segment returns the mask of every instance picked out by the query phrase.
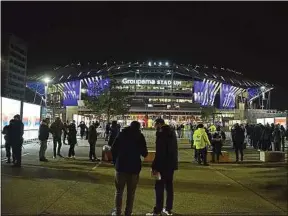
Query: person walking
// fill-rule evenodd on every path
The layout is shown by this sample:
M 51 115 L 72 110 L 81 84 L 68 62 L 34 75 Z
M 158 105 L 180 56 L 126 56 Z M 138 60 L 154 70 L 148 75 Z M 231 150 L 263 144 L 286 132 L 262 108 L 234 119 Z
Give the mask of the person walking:
M 82 140 L 84 137 L 85 131 L 87 127 L 85 123 L 86 122 L 81 121 L 80 123 L 81 124 L 77 126 L 80 128 L 80 136 Z
M 67 130 L 68 132 L 68 120 L 66 124 L 66 122 L 64 122 L 63 127 L 63 132 L 64 130 L 63 137 L 63 144 L 66 145 L 66 139 L 68 134 Z
M 115 184 L 116 189 L 115 202 L 115 210 L 111 215 L 121 215 L 122 209 L 122 199 L 125 186 L 127 184 L 127 195 L 125 212 L 125 216 L 130 216 L 132 213 L 135 193 L 139 178 L 139 174 L 141 170 L 141 156 L 145 158 L 148 154 L 145 138 L 141 132 L 141 124 L 137 121 L 132 121 L 130 126 L 124 129 L 120 132 L 112 146 L 111 150 L 114 164 L 116 169 Z
M 55 160 L 56 156 L 56 148 L 57 150 L 57 155 L 60 157 L 64 157 L 61 154 L 61 149 L 62 145 L 61 140 L 62 132 L 64 129 L 63 123 L 59 117 L 57 117 L 55 121 L 55 122 L 52 123 L 50 127 L 50 132 L 52 133 L 53 137 L 53 157 Z M 58 147 L 57 149 L 57 145 L 58 143 Z
M 105 130 L 105 141 L 108 141 L 111 128 L 110 123 L 109 121 L 106 125 Z
M 201 164 L 202 161 L 204 166 L 210 165 L 207 162 L 207 146 L 211 146 L 210 141 L 202 123 L 197 126 L 198 128 L 194 133 L 193 137 L 195 149 L 196 149 L 197 153 L 198 164 Z
M 272 134 L 274 146 L 274 150 L 276 151 L 280 151 L 281 149 L 281 140 L 282 136 L 281 131 L 279 127 L 279 125 L 276 125 Z
M 214 164 L 215 160 L 215 154 L 216 156 L 217 163 L 219 163 L 219 158 L 221 154 L 222 156 L 222 150 L 223 142 L 225 141 L 226 137 L 225 138 L 225 134 L 221 129 L 219 125 L 216 130 L 212 136 L 212 142 L 211 144 L 213 149 L 212 150 L 213 154 L 212 155 L 212 161 Z
M 243 155 L 243 150 L 244 144 L 245 134 L 244 130 L 240 127 L 238 123 L 235 126 L 234 132 L 233 134 L 235 142 L 235 150 L 236 158 L 236 162 L 239 162 L 239 151 L 240 153 L 240 157 L 241 161 L 243 161 L 244 153 Z
M 8 132 L 9 130 L 9 126 L 10 125 L 13 123 L 14 119 L 10 120 L 9 125 L 7 125 L 5 126 L 4 127 L 2 133 L 4 136 L 5 144 L 6 156 L 7 160 L 6 163 L 10 164 L 11 162 L 11 155 L 12 155 L 13 160 L 13 164 L 15 162 L 15 158 L 12 151 L 12 154 L 11 153 L 12 147 L 11 142 L 9 142 L 9 136 Z
M 14 116 L 14 119 L 9 126 L 8 133 L 8 142 L 12 143 L 11 144 L 13 153 L 15 157 L 15 162 L 13 166 L 14 167 L 21 167 L 22 151 L 23 140 L 24 128 L 24 124 L 22 123 L 20 115 L 18 115 L 18 114 Z
M 39 160 L 43 162 L 48 162 L 48 161 L 45 156 L 45 153 L 47 149 L 47 143 L 49 136 L 49 127 L 47 121 L 47 119 L 43 119 L 39 129 L 39 135 L 38 137 L 40 141 L 39 159 Z
M 111 147 L 114 142 L 114 141 L 117 136 L 119 132 L 119 127 L 118 129 L 117 121 L 112 121 L 111 129 L 110 130 L 110 134 L 108 142 L 108 145 Z
M 145 215 L 159 215 L 162 213 L 166 215 L 172 215 L 173 204 L 174 196 L 173 181 L 174 175 L 174 171 L 178 169 L 178 151 L 177 138 L 174 130 L 172 130 L 169 126 L 165 124 L 164 120 L 160 118 L 155 120 L 156 136 L 156 152 L 154 160 L 152 164 L 152 175 L 156 177 L 155 185 L 156 203 L 152 212 Z M 163 209 L 164 196 L 164 187 L 166 191 L 166 205 Z
M 284 126 L 282 125 L 280 126 L 281 134 L 281 142 L 282 150 L 284 153 L 285 149 L 285 139 L 286 135 Z
M 89 128 L 88 137 L 88 142 L 90 147 L 89 154 L 89 159 L 94 162 L 95 161 L 100 161 L 96 156 L 96 151 L 95 153 L 96 149 L 97 135 L 97 127 L 100 125 L 97 123 L 92 123 Z
M 68 126 L 68 145 L 70 145 L 68 155 L 69 158 L 72 158 L 72 156 L 75 160 L 75 146 L 77 143 L 77 136 L 76 138 L 77 132 L 76 125 L 73 123 Z

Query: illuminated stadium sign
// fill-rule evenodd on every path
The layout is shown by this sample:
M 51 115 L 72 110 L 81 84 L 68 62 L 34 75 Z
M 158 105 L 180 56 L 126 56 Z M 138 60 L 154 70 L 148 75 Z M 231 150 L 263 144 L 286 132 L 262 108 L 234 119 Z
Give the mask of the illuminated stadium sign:
M 129 84 L 136 85 L 134 84 L 141 85 L 172 85 L 172 81 L 170 80 L 157 80 L 151 79 L 153 80 L 147 79 L 143 79 L 139 80 L 123 78 L 122 80 L 122 84 Z M 183 83 L 180 81 L 173 81 L 173 85 L 175 86 L 179 86 Z

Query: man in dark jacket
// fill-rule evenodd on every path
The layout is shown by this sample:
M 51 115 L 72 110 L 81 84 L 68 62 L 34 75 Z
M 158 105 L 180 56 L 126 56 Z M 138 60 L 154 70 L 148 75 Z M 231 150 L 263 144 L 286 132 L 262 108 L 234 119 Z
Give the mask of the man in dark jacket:
M 66 122 L 64 122 L 63 127 L 63 132 L 64 130 L 63 137 L 63 144 L 66 145 L 66 140 L 68 132 L 67 133 L 68 129 L 68 123 L 69 125 L 68 120 L 66 124 Z
M 215 154 L 216 156 L 217 163 L 219 163 L 219 159 L 220 155 L 222 155 L 221 151 L 222 151 L 223 142 L 224 142 L 226 138 L 225 133 L 226 132 L 221 131 L 221 128 L 219 127 L 217 127 L 216 131 L 213 135 L 211 144 L 213 148 L 212 152 L 213 150 L 212 158 L 212 162 L 215 162 Z
M 77 136 L 76 138 L 77 132 L 76 125 L 73 123 L 71 123 L 68 127 L 68 145 L 70 145 L 68 153 L 68 157 L 71 158 L 72 156 L 75 160 L 75 146 L 77 143 Z
M 243 161 L 243 150 L 244 146 L 245 134 L 244 130 L 240 127 L 238 123 L 237 123 L 234 128 L 233 134 L 232 134 L 234 142 L 236 143 L 234 143 L 236 158 L 236 162 L 240 161 L 239 160 L 239 151 L 240 153 L 241 161 Z
M 95 154 L 96 149 L 94 148 L 96 148 L 97 136 L 97 130 L 98 124 L 96 124 L 92 123 L 89 128 L 88 135 L 88 142 L 90 146 L 89 157 L 90 160 L 94 162 L 95 161 L 99 161 L 99 160 L 96 156 L 96 152 Z
M 152 164 L 152 174 L 155 176 L 159 176 L 155 183 L 156 200 L 156 204 L 152 213 L 148 213 L 147 215 L 156 215 L 163 213 L 168 215 L 172 214 L 171 211 L 173 207 L 174 192 L 173 191 L 173 181 L 174 171 L 178 169 L 178 150 L 176 134 L 169 126 L 165 124 L 164 120 L 159 118 L 155 122 L 155 126 L 157 130 L 156 135 L 156 154 L 154 160 Z M 164 195 L 164 188 L 165 187 L 167 196 L 165 209 L 163 209 Z
M 9 130 L 9 126 L 10 125 L 14 122 L 14 119 L 13 119 L 11 120 L 10 120 L 9 125 L 7 125 L 5 126 L 4 127 L 2 133 L 4 135 L 5 143 L 6 155 L 7 159 L 6 163 L 11 163 L 11 151 L 12 147 L 8 137 L 9 136 L 8 132 Z M 15 158 L 13 154 L 12 156 L 13 160 L 13 164 L 15 162 Z
M 119 131 L 119 129 L 117 125 L 117 121 L 112 121 L 111 129 L 110 130 L 110 134 L 109 138 L 108 143 L 109 146 L 113 146 L 111 145 L 115 142 L 114 141 L 118 135 Z
M 48 161 L 45 156 L 45 153 L 47 149 L 47 143 L 49 136 L 49 129 L 47 121 L 47 119 L 44 119 L 41 124 L 39 130 L 39 135 L 38 137 L 40 141 L 39 159 L 39 160 L 43 162 L 48 162 Z
M 23 141 L 24 127 L 23 123 L 22 123 L 20 115 L 16 115 L 14 116 L 14 120 L 9 126 L 8 133 L 8 137 L 9 141 L 11 144 L 13 153 L 15 157 L 16 163 L 12 166 L 17 167 L 21 167 L 22 148 Z
M 276 125 L 272 135 L 273 137 L 274 147 L 275 149 L 273 150 L 278 151 L 282 150 L 281 149 L 281 140 L 282 136 L 281 131 L 279 127 L 279 125 Z
M 146 157 L 148 153 L 145 139 L 140 129 L 140 123 L 134 120 L 129 127 L 124 129 L 115 140 L 111 150 L 113 158 L 113 163 L 115 164 L 116 172 L 115 183 L 116 189 L 116 193 L 115 200 L 116 210 L 112 215 L 121 215 L 121 209 L 123 192 L 126 184 L 127 184 L 127 199 L 126 204 L 125 215 L 131 215 L 133 208 L 134 197 L 139 178 L 139 174 L 141 170 L 141 156 Z
M 58 116 L 55 121 L 55 122 L 52 123 L 50 127 L 50 130 L 53 136 L 53 158 L 56 158 L 56 154 L 57 142 L 58 144 L 57 155 L 60 157 L 64 157 L 61 154 L 61 148 L 62 144 L 61 142 L 62 130 L 64 130 L 64 127 L 62 122 L 60 118 Z
M 79 123 L 81 124 L 77 127 L 80 127 L 80 134 L 82 140 L 84 137 L 85 131 L 87 127 L 85 123 L 85 121 L 84 123 L 83 121 Z

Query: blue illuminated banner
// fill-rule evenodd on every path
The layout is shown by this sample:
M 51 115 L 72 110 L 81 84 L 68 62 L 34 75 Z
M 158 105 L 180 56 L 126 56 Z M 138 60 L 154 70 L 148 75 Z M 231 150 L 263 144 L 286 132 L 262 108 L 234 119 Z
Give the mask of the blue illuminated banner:
M 216 82 L 211 81 L 207 80 L 203 80 L 205 81 L 195 81 L 194 84 L 194 92 L 193 94 L 195 103 L 199 103 L 203 106 L 211 106 L 214 101 L 214 100 L 216 93 L 216 86 L 217 88 Z
M 235 102 L 236 95 L 237 89 L 236 87 L 226 84 L 222 84 L 222 86 L 220 92 L 220 109 L 224 109 L 231 108 L 229 109 L 235 108 L 236 103 Z
M 87 92 L 88 96 L 99 96 L 105 89 L 106 88 L 109 86 L 109 79 L 101 79 L 97 81 L 94 81 L 90 80 L 87 85 Z
M 248 95 L 248 100 L 252 99 L 253 97 L 258 96 L 261 92 L 259 88 L 249 88 L 247 89 Z
M 82 81 L 78 80 L 75 80 L 77 81 L 72 81 L 64 83 L 63 96 L 64 94 L 63 104 L 65 107 L 68 106 L 76 106 L 78 105 L 78 101 L 80 97 L 80 90 L 81 86 L 80 82 Z
M 45 84 L 42 82 L 27 82 L 27 86 L 30 90 L 31 89 L 36 92 L 43 96 L 45 95 Z

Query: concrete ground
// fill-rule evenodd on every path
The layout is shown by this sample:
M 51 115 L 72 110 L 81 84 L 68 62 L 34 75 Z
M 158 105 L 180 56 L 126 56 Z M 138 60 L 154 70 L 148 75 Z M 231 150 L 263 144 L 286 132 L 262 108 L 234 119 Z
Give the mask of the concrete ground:
M 2 164 L 1 168 L 2 180 L 2 203 L 1 210 L 3 215 L 42 215 L 46 214 L 53 215 L 101 215 L 110 214 L 114 203 L 114 169 L 111 164 L 103 163 L 95 163 L 88 161 L 88 154 L 89 150 L 87 141 L 79 140 L 76 150 L 76 160 L 66 158 L 52 159 L 52 143 L 48 145 L 47 156 L 50 162 L 44 163 L 38 161 L 39 144 L 36 143 L 25 145 L 23 151 L 23 168 L 12 168 L 5 163 L 5 152 L 2 148 Z M 220 164 L 203 167 L 191 162 L 193 157 L 193 152 L 188 145 L 179 145 L 179 169 L 175 174 L 174 188 L 175 192 L 174 214 L 204 215 L 287 215 L 287 167 L 286 163 L 266 164 L 259 162 L 259 152 L 248 148 L 244 158 L 245 162 L 241 164 L 230 163 L 226 164 Z M 136 194 L 134 209 L 135 214 L 143 215 L 152 209 L 155 201 L 154 194 L 154 181 L 150 176 L 150 164 L 144 164 Z M 106 143 L 100 139 L 97 144 L 97 154 L 100 158 L 102 146 Z M 69 147 L 65 145 L 62 149 L 63 156 L 67 156 Z M 236 159 L 233 152 L 229 149 L 232 160 Z

